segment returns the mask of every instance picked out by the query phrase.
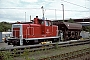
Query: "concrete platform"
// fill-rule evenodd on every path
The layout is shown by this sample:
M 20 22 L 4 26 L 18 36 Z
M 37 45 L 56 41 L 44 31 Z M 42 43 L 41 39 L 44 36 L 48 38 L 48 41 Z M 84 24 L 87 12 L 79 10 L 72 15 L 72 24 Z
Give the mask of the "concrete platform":
M 13 46 L 14 45 L 9 45 L 6 43 L 2 42 L 1 44 L 0 42 L 0 49 L 3 48 L 12 48 Z

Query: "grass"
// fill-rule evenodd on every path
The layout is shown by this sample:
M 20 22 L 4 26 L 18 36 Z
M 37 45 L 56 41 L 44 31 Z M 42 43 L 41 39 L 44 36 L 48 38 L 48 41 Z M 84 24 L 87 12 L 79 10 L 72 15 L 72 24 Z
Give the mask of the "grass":
M 0 59 L 3 60 L 14 60 L 13 57 L 12 55 L 11 57 L 11 52 L 9 51 L 4 51 L 6 52 L 0 51 L 0 56 L 1 58 Z
M 2 60 L 38 60 L 40 58 L 45 58 L 49 56 L 52 56 L 53 54 L 53 56 L 66 53 L 79 50 L 83 49 L 90 48 L 90 45 L 88 44 L 86 45 L 75 46 L 69 47 L 57 47 L 57 46 L 56 44 L 56 48 L 48 50 L 47 49 L 39 51 L 32 52 L 34 51 L 30 52 L 28 51 L 30 50 L 25 48 L 23 53 L 19 53 L 21 54 L 17 56 L 17 50 L 15 49 L 12 51 L 14 52 L 13 57 L 10 51 L 3 51 L 5 52 L 1 51 L 0 50 L 0 55 Z M 44 48 L 45 48 L 45 47 L 44 46 Z

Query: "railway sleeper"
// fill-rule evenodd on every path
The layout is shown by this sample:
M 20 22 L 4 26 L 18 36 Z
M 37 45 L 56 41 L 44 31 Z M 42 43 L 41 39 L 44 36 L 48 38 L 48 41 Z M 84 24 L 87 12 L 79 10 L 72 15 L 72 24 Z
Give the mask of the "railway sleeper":
M 75 58 L 81 57 L 85 55 L 85 53 L 82 53 L 82 54 L 80 53 L 80 54 L 74 54 L 73 56 L 72 54 L 77 52 L 78 53 L 76 50 L 75 52 L 71 52 L 66 55 L 66 54 L 60 54 L 60 55 L 52 56 L 48 58 L 51 58 L 51 60 L 56 58 L 60 58 L 60 60 L 69 60 L 69 59 L 74 59 Z M 67 56 L 69 54 L 69 56 Z M 79 50 L 80 51 L 80 50 Z M 86 54 L 87 55 L 87 54 Z M 71 55 L 71 56 L 70 55 Z

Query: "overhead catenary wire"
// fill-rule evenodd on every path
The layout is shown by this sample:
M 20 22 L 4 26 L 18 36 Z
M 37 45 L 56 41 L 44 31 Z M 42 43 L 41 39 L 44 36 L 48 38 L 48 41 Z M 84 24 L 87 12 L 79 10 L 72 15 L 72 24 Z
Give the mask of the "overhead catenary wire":
M 90 8 L 87 8 L 87 7 L 76 4 L 65 0 L 61 0 L 61 1 L 74 5 L 84 8 L 89 9 L 90 11 Z
M 65 0 L 61 0 L 61 1 L 74 5 L 84 8 L 89 9 L 90 11 L 90 8 L 87 8 L 87 7 L 76 4 Z M 21 8 L 18 7 L 14 8 L 0 8 L 1 9 L 42 9 L 40 8 Z M 49 10 L 60 10 L 58 9 L 46 9 Z M 90 0 L 86 0 L 88 1 Z M 62 11 L 62 10 L 61 9 L 61 11 Z
M 80 10 L 78 11 L 78 10 L 65 10 L 65 11 L 74 11 L 74 12 L 90 12 L 89 10 L 90 10 L 90 8 L 88 8 L 84 6 L 79 5 L 65 0 L 61 0 L 62 1 L 70 4 L 75 5 L 83 8 L 89 9 L 88 11 L 81 11 Z M 16 8 L 0 8 L 0 9 L 41 9 L 41 8 L 18 8 L 17 6 Z M 63 11 L 59 9 L 46 9 L 46 10 L 56 10 L 56 11 Z M 45 8 L 44 8 L 45 9 Z
M 1 9 L 13 9 L 11 10 L 16 9 L 26 9 L 24 10 L 31 9 L 42 9 L 40 8 L 0 8 Z M 77 10 L 64 10 L 66 11 L 77 12 L 90 12 L 89 10 L 85 11 Z M 44 9 L 47 10 L 52 10 L 61 11 L 63 10 L 57 9 Z

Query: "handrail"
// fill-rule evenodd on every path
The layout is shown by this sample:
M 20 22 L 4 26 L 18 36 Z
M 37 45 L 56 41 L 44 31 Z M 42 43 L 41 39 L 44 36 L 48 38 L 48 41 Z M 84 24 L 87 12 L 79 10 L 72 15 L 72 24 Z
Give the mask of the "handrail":
M 15 31 L 15 38 L 16 36 L 16 32 L 20 30 L 12 30 Z
M 30 33 L 29 29 L 30 30 L 29 28 L 33 29 L 31 31 L 33 32 L 32 36 L 33 34 L 34 36 L 34 27 L 27 27 L 26 32 L 26 39 L 28 35 L 31 35 Z

